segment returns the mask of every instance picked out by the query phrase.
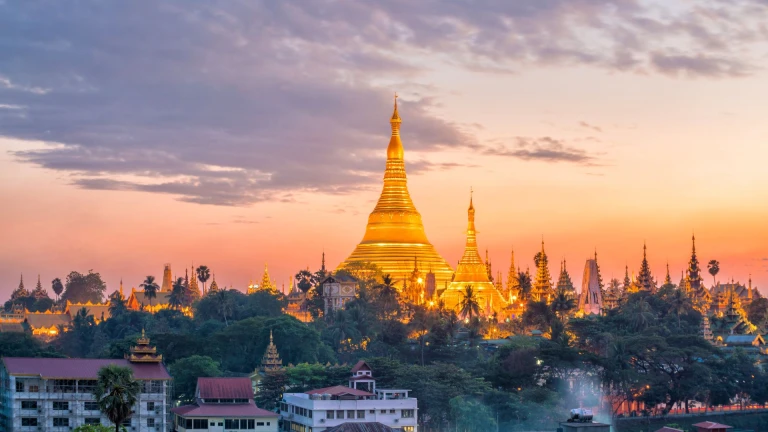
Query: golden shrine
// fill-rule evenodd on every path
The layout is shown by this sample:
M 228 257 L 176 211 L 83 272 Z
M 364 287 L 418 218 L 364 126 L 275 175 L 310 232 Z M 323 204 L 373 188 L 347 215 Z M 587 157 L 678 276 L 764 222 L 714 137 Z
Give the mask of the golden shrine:
M 378 266 L 384 274 L 389 274 L 395 279 L 400 279 L 412 272 L 412 264 L 415 258 L 422 267 L 431 269 L 435 276 L 438 287 L 450 281 L 453 271 L 450 266 L 429 241 L 426 236 L 420 213 L 416 209 L 408 192 L 404 158 L 404 151 L 400 136 L 400 128 L 401 120 L 398 113 L 396 96 L 393 114 L 390 121 L 392 133 L 388 147 L 383 189 L 376 206 L 369 216 L 364 237 L 349 257 L 339 265 L 338 270 L 353 262 L 369 262 Z
M 476 238 L 475 219 L 475 211 L 471 197 L 468 212 L 468 222 L 465 251 L 459 262 L 454 278 L 442 295 L 446 308 L 455 310 L 459 308 L 468 284 L 472 286 L 481 310 L 481 314 L 488 315 L 495 313 L 502 315 L 508 303 L 490 280 L 487 267 L 479 255 Z
M 125 354 L 125 359 L 133 363 L 162 363 L 162 354 L 157 354 L 156 347 L 149 345 L 150 341 L 145 335 L 145 332 L 142 328 L 142 335 L 137 341 L 137 345 L 130 347 L 130 353 Z

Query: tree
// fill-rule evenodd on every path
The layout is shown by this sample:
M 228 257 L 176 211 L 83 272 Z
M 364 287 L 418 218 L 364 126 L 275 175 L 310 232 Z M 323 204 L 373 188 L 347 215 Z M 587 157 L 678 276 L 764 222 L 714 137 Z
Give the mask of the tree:
M 520 300 L 528 299 L 532 288 L 532 280 L 530 274 L 526 272 L 519 272 L 518 276 L 520 291 Z
M 106 289 L 106 285 L 101 278 L 100 274 L 89 270 L 88 274 L 84 274 L 74 271 L 67 276 L 65 289 L 61 297 L 62 300 L 66 301 L 68 300 L 74 303 L 85 303 L 89 301 L 95 303 L 99 303 L 103 300 L 103 295 Z
M 56 278 L 52 280 L 52 291 L 56 294 L 57 298 L 57 302 L 58 301 L 64 289 L 64 286 L 60 278 Z
M 390 274 L 385 274 L 382 278 L 382 283 L 375 286 L 377 310 L 380 312 L 380 316 L 384 319 L 390 318 L 393 315 L 397 314 L 399 307 L 399 294 L 394 285 L 394 282 Z
M 297 284 L 298 288 L 306 294 L 310 289 L 316 286 L 319 282 L 315 274 L 314 274 L 307 269 L 305 270 L 301 270 L 295 275 L 295 279 L 298 281 Z
M 229 326 L 228 317 L 232 315 L 232 312 L 234 307 L 231 296 L 229 290 L 221 289 L 216 293 L 215 299 L 216 301 L 217 310 L 224 321 L 226 326 Z
M 83 425 L 77 426 L 74 430 L 74 432 L 110 432 L 113 430 L 109 427 L 104 425 Z M 122 427 L 122 430 L 125 431 L 125 427 Z
M 127 311 L 126 301 L 121 297 L 119 293 L 115 293 L 109 297 L 109 308 L 110 316 L 116 318 L 120 316 Z
M 154 276 L 148 275 L 145 279 L 145 281 L 139 286 L 144 289 L 144 293 L 146 298 L 148 298 L 150 302 L 150 306 L 152 306 L 152 300 L 157 297 L 156 293 L 160 288 L 156 282 Z
M 680 315 L 689 310 L 692 306 L 691 300 L 688 295 L 683 289 L 677 289 L 673 291 L 668 300 L 670 309 L 672 311 L 676 314 L 677 317 L 678 329 L 681 327 Z
M 184 305 L 186 304 L 186 289 L 184 283 L 184 279 L 180 277 L 173 283 L 172 291 L 169 296 L 168 300 L 170 308 L 178 310 Z
M 720 269 L 719 265 L 720 265 L 719 261 L 713 259 L 709 261 L 707 265 L 708 268 L 708 272 L 713 276 L 713 285 L 716 284 L 715 278 L 718 273 L 719 273 Z
M 196 269 L 197 275 L 198 278 L 203 285 L 204 292 L 206 290 L 207 286 L 207 282 L 210 278 L 210 270 L 207 266 L 203 265 L 201 265 Z
M 472 286 L 473 285 L 466 285 L 464 292 L 461 293 L 462 297 L 459 303 L 460 314 L 463 318 L 467 318 L 471 320 L 473 316 L 479 315 L 480 309 L 480 305 L 476 294 Z
M 141 387 L 140 383 L 133 378 L 133 373 L 130 368 L 113 365 L 109 365 L 101 368 L 98 373 L 97 384 L 93 392 L 100 409 L 115 426 L 115 432 L 119 432 L 121 423 L 131 417 L 132 409 L 137 400 Z
M 281 369 L 271 371 L 266 371 L 258 386 L 259 390 L 256 396 L 256 402 L 259 407 L 269 410 L 274 410 L 277 406 L 282 397 L 286 387 L 288 380 L 285 370 Z
M 450 414 L 457 432 L 491 431 L 497 429 L 497 423 L 488 407 L 474 399 L 469 399 L 462 396 L 457 396 L 449 400 Z
M 747 306 L 747 312 L 749 321 L 761 328 L 765 330 L 768 329 L 768 299 L 764 298 L 756 298 Z
M 88 354 L 94 339 L 96 327 L 96 323 L 92 314 L 91 316 L 86 308 L 80 308 L 72 319 L 72 335 L 75 339 L 78 356 L 84 357 Z
M 576 303 L 574 297 L 567 291 L 561 288 L 556 294 L 550 306 L 557 317 L 562 319 L 564 315 L 568 314 L 572 310 L 576 307 Z
M 210 357 L 198 355 L 192 355 L 192 356 L 180 359 L 170 365 L 169 371 L 173 379 L 176 396 L 177 399 L 183 402 L 191 402 L 194 400 L 197 381 L 198 377 L 218 377 L 222 375 L 219 363 Z

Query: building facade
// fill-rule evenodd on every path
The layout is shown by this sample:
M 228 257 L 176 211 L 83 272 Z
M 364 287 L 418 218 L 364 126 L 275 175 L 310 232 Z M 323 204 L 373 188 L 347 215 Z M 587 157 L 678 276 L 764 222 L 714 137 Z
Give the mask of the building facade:
M 255 404 L 250 378 L 198 378 L 194 404 L 173 408 L 173 431 L 178 432 L 194 431 L 199 432 L 220 432 L 236 430 L 242 430 L 260 432 L 278 432 L 278 413 L 272 412 L 258 408 Z
M 321 282 L 322 288 L 322 295 L 324 302 L 324 314 L 327 315 L 343 308 L 347 303 L 355 298 L 357 290 L 357 283 L 354 278 L 340 274 L 336 276 L 330 276 Z
M 133 361 L 126 359 L 36 358 L 17 358 L 5 357 L 0 365 L 0 432 L 32 431 L 69 431 L 80 425 L 93 424 L 112 425 L 106 416 L 101 413 L 92 393 L 95 387 L 99 369 L 104 366 L 115 365 L 132 368 L 135 379 L 141 382 L 141 390 L 133 414 L 124 424 L 128 431 L 147 432 L 167 431 L 171 396 L 171 377 L 163 364 L 159 362 Z
M 321 432 L 346 423 L 379 423 L 401 432 L 416 432 L 418 415 L 417 399 L 409 396 L 410 391 L 402 389 L 378 389 L 370 367 L 362 360 L 353 367 L 348 386 L 337 386 L 312 390 L 305 393 L 285 393 L 280 406 L 280 413 L 282 420 L 282 431 L 299 432 Z

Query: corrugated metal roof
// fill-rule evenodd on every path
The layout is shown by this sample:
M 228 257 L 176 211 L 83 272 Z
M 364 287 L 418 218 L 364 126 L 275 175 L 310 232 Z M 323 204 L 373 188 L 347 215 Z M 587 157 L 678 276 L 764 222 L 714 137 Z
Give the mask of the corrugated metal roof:
M 135 379 L 152 380 L 167 380 L 172 379 L 164 365 L 160 363 L 131 363 L 124 359 L 94 359 L 72 358 L 34 358 L 4 357 L 2 361 L 9 374 L 20 376 L 38 376 L 51 379 L 97 379 L 99 370 L 103 367 L 112 364 L 131 368 Z
M 172 412 L 186 418 L 191 417 L 238 417 L 242 418 L 255 417 L 272 417 L 277 418 L 279 414 L 259 408 L 254 403 L 240 404 L 215 404 L 201 403 L 203 404 L 187 405 L 171 409 Z
M 200 377 L 197 383 L 198 393 L 198 397 L 204 399 L 253 399 L 253 389 L 251 380 L 246 377 L 222 378 L 212 378 Z
M 705 421 L 707 422 L 696 423 L 698 424 L 693 424 L 692 426 L 707 430 L 722 429 L 730 429 L 734 427 L 730 426 L 713 422 L 709 421 Z
M 326 428 L 326 432 L 392 432 L 395 430 L 381 423 L 375 422 L 364 422 L 358 423 L 349 422 L 327 429 Z

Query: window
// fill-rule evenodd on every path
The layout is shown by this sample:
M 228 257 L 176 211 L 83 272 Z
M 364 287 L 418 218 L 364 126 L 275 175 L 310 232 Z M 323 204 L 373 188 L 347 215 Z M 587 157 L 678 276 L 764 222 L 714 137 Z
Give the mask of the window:
M 327 410 L 326 413 L 326 419 L 334 419 L 335 417 L 335 412 L 332 410 Z
M 147 421 L 147 426 L 150 427 L 150 428 L 155 426 L 155 419 L 153 418 L 148 418 Z
M 389 413 L 391 414 L 395 414 L 396 410 L 394 409 L 390 409 Z
M 75 393 L 76 380 L 72 380 L 56 379 L 53 385 L 53 393 Z
M 288 406 L 285 402 L 281 402 L 280 405 L 280 410 L 283 411 L 288 411 Z
M 21 402 L 21 409 L 24 410 L 32 410 L 37 409 L 37 401 L 33 401 L 25 400 Z
M 344 411 L 342 410 L 337 410 L 336 413 L 337 419 L 344 419 Z
M 194 419 L 192 422 L 192 429 L 208 429 L 208 420 L 206 419 Z
M 78 393 L 85 394 L 89 394 L 93 392 L 97 385 L 97 380 L 77 380 L 77 389 Z
M 39 392 L 39 387 L 38 385 L 34 385 L 30 384 L 29 386 L 29 390 L 27 391 L 35 393 Z
M 85 418 L 85 424 L 88 425 L 100 425 L 100 418 Z
M 99 410 L 99 406 L 97 402 L 87 401 L 84 404 L 84 410 L 89 411 L 97 411 Z
M 129 418 L 125 420 L 121 423 L 122 426 L 129 427 L 131 426 L 131 419 Z
M 234 399 L 234 403 L 248 403 L 248 399 L 244 399 L 240 398 L 242 399 Z
M 350 419 L 354 419 L 355 417 L 355 411 L 353 410 L 347 410 L 347 418 Z
M 255 429 L 255 420 L 253 419 L 248 419 L 247 421 L 248 429 L 251 430 Z M 246 420 L 241 420 L 241 427 L 243 422 Z M 242 430 L 242 427 L 241 428 Z
M 375 410 L 371 409 L 370 411 L 369 409 L 369 414 L 375 414 Z
M 53 404 L 53 410 L 56 411 L 65 411 L 69 409 L 69 405 L 68 401 L 54 401 Z
M 147 402 L 147 411 L 154 411 L 155 409 L 155 402 Z
M 387 411 L 385 409 L 381 409 L 383 410 L 380 410 L 380 414 L 386 414 Z
M 224 424 L 225 429 L 239 429 L 239 420 L 225 419 L 225 426 Z
M 313 418 L 313 411 L 309 410 L 307 410 L 307 414 L 308 418 Z
M 185 429 L 192 429 L 192 419 L 183 419 Z
M 16 384 L 16 392 L 24 392 L 25 387 L 23 381 L 17 380 L 15 386 Z
M 38 424 L 38 419 L 36 418 L 22 418 L 21 421 L 22 426 L 37 426 Z
M 53 420 L 53 426 L 56 427 L 65 427 L 69 426 L 69 418 L 63 417 L 54 417 Z
M 403 432 L 414 432 L 415 430 L 414 426 L 404 426 L 402 429 Z
M 264 426 L 264 422 L 258 422 L 257 421 L 256 426 Z
M 357 410 L 357 419 L 364 419 L 365 417 L 365 411 L 363 410 Z
M 401 412 L 401 417 L 404 418 L 413 418 L 414 416 L 414 410 L 410 409 L 403 409 Z

